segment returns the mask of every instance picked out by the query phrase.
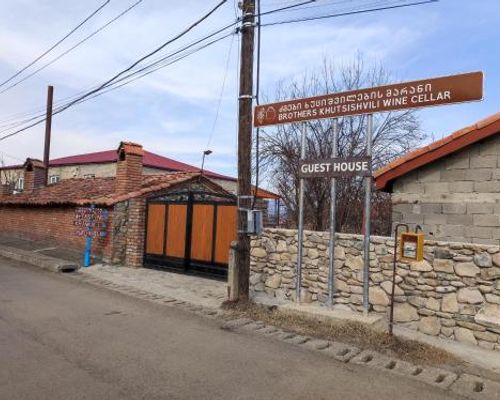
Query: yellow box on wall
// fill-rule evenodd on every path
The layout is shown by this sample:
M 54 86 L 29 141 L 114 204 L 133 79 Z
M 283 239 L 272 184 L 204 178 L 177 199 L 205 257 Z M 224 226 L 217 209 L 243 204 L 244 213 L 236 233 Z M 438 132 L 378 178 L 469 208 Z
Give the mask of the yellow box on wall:
M 405 232 L 400 235 L 400 252 L 399 250 L 400 259 L 404 261 L 422 261 L 424 254 L 424 233 Z

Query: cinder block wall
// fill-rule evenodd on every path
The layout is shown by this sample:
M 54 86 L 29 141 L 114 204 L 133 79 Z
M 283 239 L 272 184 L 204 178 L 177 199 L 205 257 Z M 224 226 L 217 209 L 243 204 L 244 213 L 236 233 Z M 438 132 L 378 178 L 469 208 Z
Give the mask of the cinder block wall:
M 412 224 L 420 224 L 429 238 L 433 237 L 448 241 L 469 242 L 485 244 L 500 244 L 500 135 L 475 144 L 461 151 L 412 172 L 394 182 L 392 198 L 393 204 L 393 225 L 400 222 Z

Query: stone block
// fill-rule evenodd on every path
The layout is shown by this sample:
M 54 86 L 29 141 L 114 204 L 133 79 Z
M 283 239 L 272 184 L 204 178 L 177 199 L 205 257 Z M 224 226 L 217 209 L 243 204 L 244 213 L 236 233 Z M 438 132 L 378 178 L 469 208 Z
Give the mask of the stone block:
M 462 203 L 445 203 L 442 205 L 443 213 L 448 214 L 465 214 L 466 212 L 466 204 Z
M 454 273 L 454 264 L 452 260 L 446 259 L 439 259 L 435 258 L 433 263 L 433 267 L 435 271 L 440 272 L 450 273 Z
M 429 335 L 436 336 L 440 333 L 441 327 L 438 317 L 430 316 L 428 317 L 423 317 L 419 322 L 418 327 L 419 331 Z
M 473 169 L 482 168 L 496 168 L 497 166 L 497 155 L 486 155 L 482 156 L 475 156 L 470 158 L 470 169 L 475 168 Z
M 419 182 L 411 182 L 413 183 L 408 183 L 403 186 L 403 190 L 400 190 L 400 192 L 408 193 L 413 194 L 423 194 L 424 192 L 424 184 Z
M 471 181 L 458 181 L 454 182 L 450 182 L 449 185 L 449 189 L 450 193 L 469 193 L 473 192 L 474 188 L 475 182 Z M 465 176 L 465 174 L 463 170 L 457 170 L 453 172 L 463 172 Z
M 454 329 L 455 339 L 460 342 L 470 344 L 477 345 L 477 341 L 472 331 L 468 329 L 460 327 L 458 327 Z
M 463 237 L 465 234 L 465 230 L 464 226 L 460 225 L 438 225 L 436 234 L 440 237 Z
M 462 225 L 464 226 L 473 224 L 473 215 L 461 214 L 448 214 L 447 217 L 447 222 L 445 222 L 449 225 Z
M 378 287 L 371 287 L 369 293 L 369 300 L 370 304 L 375 305 L 380 305 L 385 306 L 389 305 L 389 298 L 385 291 L 382 288 Z
M 485 304 L 481 309 L 474 317 L 474 321 L 478 324 L 486 327 L 490 329 L 493 329 L 500 333 L 500 305 L 496 304 Z
M 451 386 L 451 390 L 455 393 L 466 398 L 482 400 L 498 400 L 500 389 L 500 383 L 485 379 L 481 377 L 466 374 L 462 374 Z
M 447 169 L 441 171 L 441 181 L 451 182 L 455 182 L 464 181 L 465 179 L 465 169 Z
M 448 193 L 450 192 L 449 188 L 449 184 L 446 182 L 429 182 L 424 184 L 424 193 L 427 194 L 439 194 Z
M 470 262 L 460 262 L 462 263 L 458 263 L 454 266 L 455 272 L 458 276 L 463 277 L 473 277 L 477 276 L 480 272 L 480 269 L 474 263 Z
M 496 180 L 495 181 L 491 180 L 493 181 L 478 182 L 474 182 L 474 191 L 478 193 L 499 193 L 500 191 L 500 181 Z
M 467 203 L 467 214 L 491 214 L 493 213 L 495 204 L 493 203 L 479 202 L 476 202 L 472 203 Z
M 475 254 L 473 258 L 475 264 L 479 266 L 480 267 L 491 267 L 492 265 L 492 258 L 490 254 L 486 253 L 478 253 L 480 254 Z
M 478 181 L 482 181 L 491 180 L 492 178 L 492 169 L 488 168 L 482 168 L 480 169 L 470 169 L 466 170 L 465 176 L 465 180 Z
M 444 214 L 424 214 L 424 224 L 428 225 L 431 224 L 435 224 L 433 225 L 440 224 L 446 224 L 448 219 L 447 220 L 448 215 Z
M 420 214 L 408 213 L 404 214 L 403 214 L 402 218 L 403 222 L 411 224 L 423 224 L 424 222 L 424 216 Z
M 430 166 L 422 168 L 418 171 L 418 181 L 423 182 L 439 182 L 441 179 L 441 170 L 436 164 Z
M 422 215 L 423 214 L 440 214 L 442 211 L 442 204 L 440 203 L 424 203 L 420 205 Z
M 426 260 L 424 260 L 417 262 L 418 261 L 412 262 L 410 264 L 410 270 L 414 271 L 425 272 L 432 271 L 433 268 L 432 267 Z
M 481 227 L 500 227 L 500 219 L 498 215 L 492 214 L 474 214 L 473 217 L 473 225 Z
M 465 236 L 469 238 L 491 239 L 492 239 L 492 228 L 488 227 L 484 227 L 466 226 L 465 229 Z
M 484 298 L 480 291 L 478 289 L 474 288 L 460 288 L 457 295 L 457 299 L 460 303 L 475 304 L 480 304 L 484 302 Z
M 446 170 L 461 169 L 468 169 L 470 165 L 469 162 L 469 157 L 468 152 L 459 152 L 461 153 L 454 154 L 446 158 Z
M 407 303 L 397 303 L 394 307 L 394 322 L 408 322 L 420 320 L 416 308 Z

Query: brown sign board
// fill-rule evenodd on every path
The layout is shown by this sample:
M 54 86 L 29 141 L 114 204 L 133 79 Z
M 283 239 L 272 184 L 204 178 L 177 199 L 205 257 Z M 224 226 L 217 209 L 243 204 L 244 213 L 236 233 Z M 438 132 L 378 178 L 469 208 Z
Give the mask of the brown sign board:
M 330 177 L 330 178 L 348 176 L 371 176 L 372 174 L 370 157 L 352 157 L 348 158 L 334 158 L 326 159 L 304 160 L 300 160 L 299 165 L 299 177 L 302 178 Z
M 483 96 L 483 72 L 473 72 L 463 74 L 388 85 L 345 92 L 333 93 L 320 96 L 273 103 L 257 106 L 254 111 L 254 126 L 258 127 L 327 118 L 333 118 L 398 110 L 481 100 Z

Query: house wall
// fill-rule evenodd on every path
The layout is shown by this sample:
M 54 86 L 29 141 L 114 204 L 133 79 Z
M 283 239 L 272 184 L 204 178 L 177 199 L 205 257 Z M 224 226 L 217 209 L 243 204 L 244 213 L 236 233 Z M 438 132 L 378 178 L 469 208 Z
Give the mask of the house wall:
M 425 261 L 409 263 L 398 262 L 395 295 L 395 320 L 396 324 L 434 336 L 438 336 L 500 351 L 500 246 L 430 241 L 425 244 Z M 296 289 L 297 230 L 266 229 L 261 236 L 252 238 L 251 245 L 251 273 L 250 280 L 251 292 L 254 297 L 266 297 L 281 301 L 295 301 Z M 363 235 L 337 234 L 335 254 L 335 304 L 357 311 L 362 311 L 363 275 Z M 302 302 L 325 305 L 328 298 L 328 233 L 305 231 L 302 277 Z M 389 309 L 393 266 L 394 242 L 390 237 L 372 237 L 370 248 L 370 289 L 369 302 L 373 312 L 387 317 Z
M 65 246 L 83 253 L 85 245 L 85 238 L 77 235 L 74 223 L 75 217 L 75 207 L 71 206 L 63 207 L 45 207 L 8 206 L 0 206 L 1 235 L 8 235 L 33 240 L 43 240 L 49 242 L 53 242 L 60 246 Z M 112 252 L 112 240 L 110 236 L 106 237 L 93 239 L 92 255 L 109 260 Z M 110 226 L 113 219 L 112 210 L 110 210 Z
M 488 244 L 500 244 L 500 134 L 437 161 L 395 180 L 392 193 L 393 211 L 393 224 L 400 223 L 420 224 L 427 235 L 437 239 Z

